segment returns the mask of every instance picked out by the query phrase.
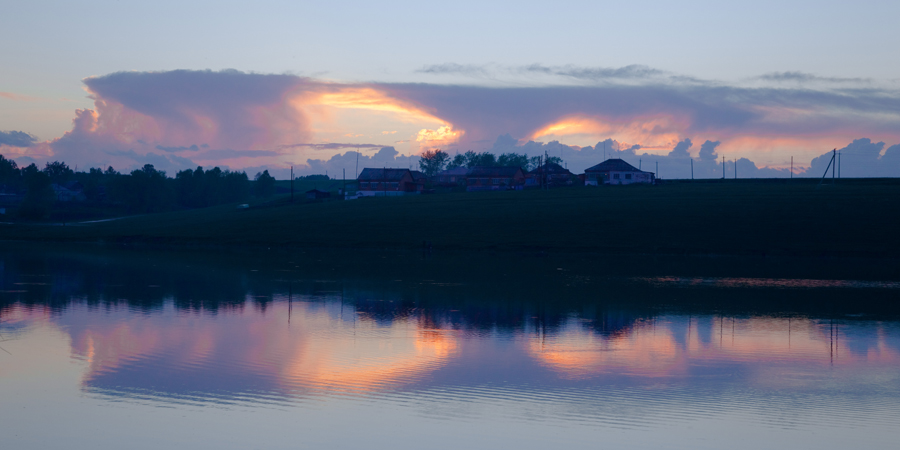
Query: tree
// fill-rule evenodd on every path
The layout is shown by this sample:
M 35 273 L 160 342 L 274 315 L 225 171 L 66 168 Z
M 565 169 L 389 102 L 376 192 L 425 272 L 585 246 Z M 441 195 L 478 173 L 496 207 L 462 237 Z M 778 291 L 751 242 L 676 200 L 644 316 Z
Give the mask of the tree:
M 17 189 L 21 182 L 21 174 L 15 161 L 6 158 L 2 155 L 0 155 L 0 190 L 4 189 L 4 187 L 8 189 Z
M 470 150 L 465 153 L 464 156 L 466 163 L 466 167 L 485 166 L 493 166 L 497 165 L 496 157 L 491 153 L 487 152 L 477 153 Z
M 140 212 L 156 212 L 171 208 L 173 201 L 174 193 L 171 189 L 171 184 L 164 171 L 156 170 L 152 164 L 146 164 L 140 169 L 132 171 L 129 177 L 120 177 L 115 189 L 118 199 L 123 200 L 130 209 Z
M 268 170 L 264 170 L 264 172 L 256 174 L 253 189 L 253 193 L 258 197 L 269 197 L 275 194 L 275 179 L 268 172 Z
M 31 219 L 40 219 L 48 216 L 57 197 L 51 187 L 51 179 L 47 174 L 37 169 L 37 165 L 32 164 L 22 169 L 22 176 L 23 182 L 27 190 L 25 197 L 19 207 L 19 216 Z
M 527 169 L 529 165 L 529 160 L 528 156 L 524 154 L 510 153 L 503 153 L 497 160 L 497 164 L 501 166 L 513 166 L 522 168 Z
M 452 169 L 461 167 L 466 166 L 466 157 L 461 154 L 456 154 L 452 160 L 448 164 L 446 167 L 448 169 Z
M 420 170 L 427 176 L 431 177 L 443 170 L 449 161 L 450 158 L 448 154 L 438 149 L 439 150 L 427 150 L 420 156 L 419 165 Z
M 45 168 L 41 171 L 49 176 L 51 181 L 54 183 L 60 184 L 68 181 L 74 176 L 74 172 L 64 162 L 54 161 L 55 162 L 45 164 Z

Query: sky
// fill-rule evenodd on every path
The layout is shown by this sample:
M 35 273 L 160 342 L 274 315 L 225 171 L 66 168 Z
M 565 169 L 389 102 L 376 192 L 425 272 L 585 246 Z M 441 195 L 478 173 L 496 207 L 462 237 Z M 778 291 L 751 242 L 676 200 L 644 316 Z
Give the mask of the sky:
M 0 153 L 22 165 L 58 160 L 80 167 L 109 166 L 125 171 L 149 163 L 170 172 L 200 165 L 251 171 L 266 169 L 283 176 L 292 164 L 300 174 L 350 170 L 358 148 L 363 164 L 414 166 L 422 150 L 558 152 L 575 172 L 615 155 L 635 164 L 660 163 L 660 177 L 686 177 L 684 161 L 704 162 L 698 176 L 721 176 L 723 172 L 749 176 L 789 176 L 793 157 L 795 174 L 820 176 L 823 154 L 841 148 L 848 176 L 900 176 L 900 58 L 896 58 L 898 3 L 865 1 L 660 2 L 458 2 L 438 4 L 419 2 L 223 2 L 31 1 L 6 4 L 0 36 Z

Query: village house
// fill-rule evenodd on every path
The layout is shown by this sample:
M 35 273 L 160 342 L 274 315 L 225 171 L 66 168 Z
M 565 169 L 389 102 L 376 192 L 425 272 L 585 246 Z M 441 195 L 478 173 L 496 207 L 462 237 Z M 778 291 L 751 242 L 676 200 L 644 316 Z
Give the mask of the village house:
M 456 167 L 454 168 L 445 170 L 438 173 L 434 178 L 434 182 L 439 186 L 444 187 L 465 186 L 467 175 L 470 169 L 466 167 Z
M 77 181 L 71 181 L 63 184 L 57 184 L 55 183 L 51 184 L 51 188 L 56 196 L 56 200 L 60 202 L 81 201 L 87 200 L 85 194 L 83 193 L 84 189 L 82 184 Z
M 621 159 L 609 159 L 601 163 L 585 170 L 585 177 L 584 184 L 594 186 L 603 184 L 616 185 L 621 185 L 639 183 L 654 183 L 655 179 L 655 174 L 639 170 L 628 163 Z
M 467 191 L 471 192 L 475 191 L 498 190 L 519 190 L 523 189 L 525 182 L 525 177 L 524 173 L 520 167 L 508 166 L 477 166 L 469 169 L 466 178 Z
M 421 185 L 424 190 L 424 186 L 428 183 L 429 179 L 425 174 L 417 170 L 410 170 L 414 181 L 417 185 Z
M 565 168 L 558 164 L 554 163 L 547 163 L 534 169 L 526 174 L 526 178 L 525 187 L 539 187 L 544 186 L 551 187 L 570 186 L 574 184 L 578 178 Z
M 360 196 L 368 197 L 371 196 L 393 196 L 413 194 L 419 194 L 424 190 L 425 182 L 425 176 L 416 176 L 410 169 L 384 168 L 365 168 L 360 174 L 358 178 L 358 191 Z

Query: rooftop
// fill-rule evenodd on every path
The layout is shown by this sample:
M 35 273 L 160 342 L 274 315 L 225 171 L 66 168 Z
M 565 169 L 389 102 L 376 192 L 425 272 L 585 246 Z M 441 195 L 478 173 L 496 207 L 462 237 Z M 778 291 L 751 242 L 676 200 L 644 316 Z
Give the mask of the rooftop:
M 609 159 L 585 170 L 585 172 L 604 172 L 608 171 L 625 172 L 645 172 L 638 169 L 621 159 Z
M 409 169 L 389 168 L 364 168 L 357 179 L 361 181 L 375 180 L 382 181 L 382 180 L 389 181 L 399 181 L 403 179 L 406 174 L 410 174 L 411 178 L 413 175 Z

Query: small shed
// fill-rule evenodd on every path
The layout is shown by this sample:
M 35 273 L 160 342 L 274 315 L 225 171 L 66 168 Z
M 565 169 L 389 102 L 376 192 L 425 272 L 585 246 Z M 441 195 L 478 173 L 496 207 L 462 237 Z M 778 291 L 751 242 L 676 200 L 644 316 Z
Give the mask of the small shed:
M 306 199 L 319 199 L 330 198 L 330 193 L 325 191 L 321 191 L 317 189 L 313 189 L 306 192 Z

